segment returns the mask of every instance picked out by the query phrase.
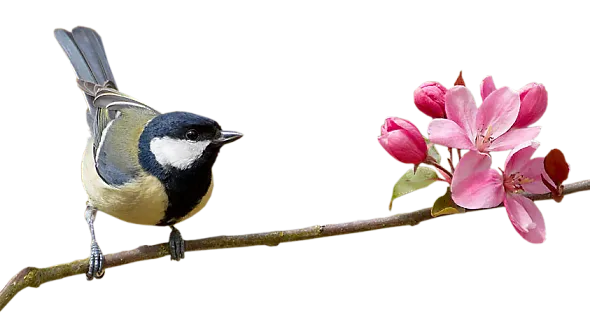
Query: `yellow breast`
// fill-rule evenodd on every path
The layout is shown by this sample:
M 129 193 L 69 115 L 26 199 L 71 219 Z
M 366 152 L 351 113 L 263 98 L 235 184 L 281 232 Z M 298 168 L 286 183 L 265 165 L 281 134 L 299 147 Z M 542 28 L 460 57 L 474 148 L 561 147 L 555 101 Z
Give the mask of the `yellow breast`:
M 134 181 L 119 187 L 113 187 L 105 183 L 98 174 L 95 167 L 92 151 L 92 142 L 89 141 L 84 154 L 82 165 L 82 181 L 89 198 L 89 204 L 101 211 L 128 222 L 137 224 L 154 225 L 158 223 L 163 217 L 168 205 L 168 198 L 164 187 L 157 178 L 144 172 L 137 177 Z

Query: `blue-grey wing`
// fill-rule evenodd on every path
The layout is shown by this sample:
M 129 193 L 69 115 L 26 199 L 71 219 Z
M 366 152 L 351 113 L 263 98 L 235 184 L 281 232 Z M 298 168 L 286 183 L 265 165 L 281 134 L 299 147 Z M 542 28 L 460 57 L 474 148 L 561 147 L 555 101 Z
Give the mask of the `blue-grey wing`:
M 159 114 L 157 111 L 106 85 L 102 86 L 79 80 L 79 86 L 86 94 L 94 97 L 93 104 L 97 111 L 93 124 L 94 136 L 94 159 L 97 172 L 104 182 L 113 186 L 120 186 L 134 179 L 141 170 L 138 157 L 138 146 L 139 138 L 146 124 L 152 119 Z

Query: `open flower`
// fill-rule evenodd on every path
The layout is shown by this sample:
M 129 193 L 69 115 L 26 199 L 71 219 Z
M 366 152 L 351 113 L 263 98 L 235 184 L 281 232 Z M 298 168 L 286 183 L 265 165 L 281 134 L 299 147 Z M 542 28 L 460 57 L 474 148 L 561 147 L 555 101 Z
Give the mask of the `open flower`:
M 420 111 L 429 116 L 433 118 L 445 118 L 445 97 L 447 90 L 444 86 L 437 82 L 425 82 L 417 88 L 414 92 L 414 100 L 415 104 Z
M 428 149 L 425 141 L 421 134 L 415 125 L 408 121 L 400 118 L 387 118 L 381 129 L 381 135 L 378 139 L 380 143 L 387 152 L 396 159 L 403 163 L 420 164 L 426 159 Z
M 431 142 L 453 148 L 475 150 L 484 153 L 495 151 L 509 150 L 524 142 L 534 139 L 540 133 L 540 128 L 536 127 L 515 129 L 510 130 L 519 115 L 520 103 L 519 95 L 514 91 L 506 87 L 492 91 L 485 99 L 481 107 L 477 108 L 473 96 L 468 89 L 463 86 L 455 86 L 446 92 L 446 113 L 447 119 L 436 119 L 431 122 L 428 129 L 429 137 Z
M 548 95 L 546 89 L 542 84 L 534 83 L 530 83 L 519 90 L 519 95 L 521 103 L 519 113 L 515 122 L 512 128 L 520 128 L 527 127 L 538 121 L 542 116 L 546 110 L 548 103 Z M 489 94 L 496 90 L 495 85 L 491 76 L 487 76 L 482 82 L 481 87 L 481 95 L 483 100 L 485 100 Z
M 531 157 L 540 144 L 536 142 L 528 142 L 518 146 L 511 151 L 507 158 L 502 174 L 491 168 L 491 156 L 474 151 L 470 151 L 462 158 L 457 166 L 451 185 L 452 198 L 456 204 L 469 209 L 474 209 L 494 207 L 503 202 L 512 224 L 520 235 L 529 242 L 540 243 L 545 240 L 545 226 L 543 218 L 539 210 L 531 200 L 522 195 L 522 193 L 545 193 L 550 192 L 541 181 L 542 175 L 546 175 L 543 165 L 543 158 L 537 158 L 531 159 Z

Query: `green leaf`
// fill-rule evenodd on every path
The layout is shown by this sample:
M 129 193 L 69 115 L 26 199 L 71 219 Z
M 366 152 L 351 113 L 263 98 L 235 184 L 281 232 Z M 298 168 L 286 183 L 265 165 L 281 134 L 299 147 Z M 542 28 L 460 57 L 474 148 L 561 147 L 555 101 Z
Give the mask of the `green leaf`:
M 426 142 L 427 146 L 429 146 L 428 152 L 427 155 L 435 159 L 437 163 L 441 164 L 441 157 L 439 153 L 435 147 L 429 140 L 429 139 L 423 136 L 423 137 Z
M 461 213 L 465 213 L 465 209 L 459 206 L 452 200 L 450 188 L 447 188 L 446 194 L 438 198 L 431 209 L 431 213 L 432 217 Z
M 424 188 L 437 181 L 438 177 L 436 171 L 430 168 L 421 166 L 417 168 L 415 174 L 413 169 L 411 169 L 404 174 L 398 181 L 395 185 L 393 191 L 391 201 L 389 207 L 391 211 L 393 200 L 399 197 L 420 189 Z

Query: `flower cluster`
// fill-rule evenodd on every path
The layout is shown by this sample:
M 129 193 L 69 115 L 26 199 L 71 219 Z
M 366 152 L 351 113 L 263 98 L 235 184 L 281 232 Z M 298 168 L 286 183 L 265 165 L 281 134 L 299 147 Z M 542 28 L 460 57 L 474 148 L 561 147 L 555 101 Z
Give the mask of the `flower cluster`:
M 451 207 L 466 209 L 477 209 L 495 207 L 503 203 L 513 226 L 522 237 L 533 244 L 545 241 L 545 225 L 542 215 L 533 201 L 526 197 L 525 193 L 539 194 L 552 192 L 558 195 L 561 184 L 546 173 L 546 158 L 531 158 L 540 144 L 534 140 L 540 132 L 540 127 L 530 127 L 544 115 L 548 103 L 547 92 L 542 84 L 531 83 L 516 91 L 506 87 L 497 89 L 491 77 L 485 78 L 480 87 L 482 103 L 478 108 L 473 94 L 465 87 L 461 75 L 453 88 L 448 89 L 438 82 L 427 82 L 419 86 L 414 93 L 415 104 L 420 111 L 433 118 L 428 127 L 428 139 L 424 138 L 415 125 L 401 118 L 388 118 L 382 127 L 379 142 L 388 153 L 401 162 L 415 165 L 414 171 L 418 170 L 420 164 L 431 164 L 444 178 L 439 178 L 433 170 L 436 179 L 425 179 L 445 181 L 450 184 Z M 500 172 L 491 168 L 492 162 L 491 152 L 511 150 Z M 450 171 L 440 165 L 440 156 L 432 154 L 434 144 L 448 147 Z M 453 162 L 453 149 L 457 152 L 459 160 L 455 168 Z M 402 177 L 405 186 L 414 180 Z M 469 150 L 462 157 L 461 150 Z M 425 181 L 423 177 L 415 181 Z M 422 183 L 418 188 L 427 186 Z

